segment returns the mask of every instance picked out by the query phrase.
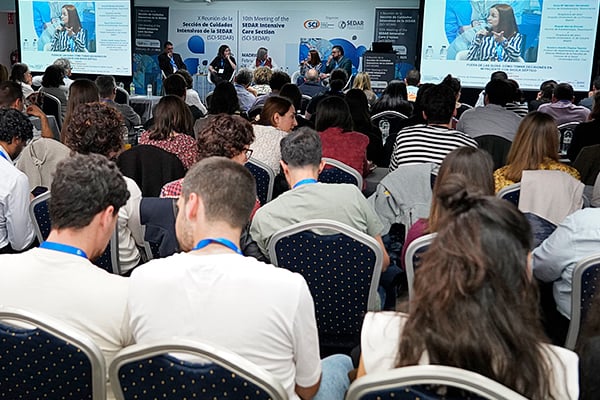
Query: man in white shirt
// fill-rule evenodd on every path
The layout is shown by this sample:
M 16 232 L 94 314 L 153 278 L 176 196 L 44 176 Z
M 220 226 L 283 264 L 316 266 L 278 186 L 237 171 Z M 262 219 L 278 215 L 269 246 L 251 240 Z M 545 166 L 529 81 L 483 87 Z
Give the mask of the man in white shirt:
M 28 142 L 33 137 L 32 124 L 26 116 L 17 110 L 0 108 L 0 171 L 2 171 L 2 179 L 0 179 L 0 254 L 24 250 L 33 242 L 34 236 L 33 225 L 29 216 L 28 209 L 30 200 L 29 183 L 27 176 L 16 168 L 13 163 Z
M 240 232 L 247 222 L 254 206 L 256 197 L 255 184 L 249 171 L 234 161 L 219 157 L 212 157 L 203 160 L 192 167 L 186 175 L 178 202 L 176 233 L 181 248 L 184 252 L 167 258 L 154 260 L 136 269 L 130 279 L 129 311 L 131 328 L 137 343 L 146 343 L 175 336 L 192 338 L 224 346 L 267 370 L 282 384 L 291 399 L 312 399 L 322 385 L 327 393 L 318 392 L 322 399 L 343 399 L 347 382 L 339 384 L 334 394 L 330 390 L 332 384 L 325 361 L 321 365 L 313 301 L 303 276 L 243 256 L 239 248 Z M 346 378 L 348 367 L 337 378 Z
M 133 342 L 125 316 L 128 285 L 127 279 L 107 272 L 89 262 L 103 253 L 116 226 L 118 209 L 124 205 L 129 195 L 126 184 L 117 166 L 101 155 L 73 155 L 59 163 L 51 188 L 50 217 L 52 228 L 48 238 L 40 246 L 21 254 L 0 255 L 0 304 L 45 314 L 66 323 L 88 335 L 101 349 L 106 359 L 107 366 L 119 350 Z M 114 398 L 110 389 L 108 398 Z

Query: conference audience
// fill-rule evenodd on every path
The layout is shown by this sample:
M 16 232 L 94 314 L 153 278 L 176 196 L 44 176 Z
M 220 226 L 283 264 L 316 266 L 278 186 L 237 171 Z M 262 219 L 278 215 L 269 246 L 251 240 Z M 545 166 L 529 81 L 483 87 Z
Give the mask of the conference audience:
M 367 159 L 378 166 L 383 166 L 384 162 L 384 154 L 382 133 L 378 126 L 374 125 L 371 121 L 370 117 L 367 97 L 364 91 L 360 89 L 351 89 L 346 93 L 345 98 L 349 108 L 353 123 L 354 131 L 359 132 L 365 135 L 369 138 L 369 143 L 367 147 Z
M 207 115 L 207 110 L 205 106 L 200 99 L 198 92 L 193 88 L 193 79 L 190 73 L 185 69 L 179 69 L 174 73 L 183 77 L 186 84 L 185 102 L 187 105 L 196 107 L 201 113 L 201 115 Z
M 326 87 L 321 84 L 320 78 L 317 69 L 309 69 L 304 76 L 304 82 L 298 86 L 302 94 L 312 97 L 316 96 L 322 93 L 326 90 Z
M 567 151 L 567 158 L 572 162 L 576 160 L 579 153 L 585 147 L 600 144 L 600 90 L 593 95 L 593 105 L 589 117 L 589 121 L 578 124 L 574 130 L 570 146 Z
M 252 106 L 256 100 L 256 96 L 253 89 L 250 89 L 250 84 L 252 83 L 253 75 L 252 71 L 246 68 L 243 68 L 239 70 L 234 79 L 234 87 L 237 94 L 238 99 L 240 107 L 240 111 L 247 112 Z
M 69 93 L 67 105 L 67 111 L 62 124 L 60 136 L 63 143 L 65 142 L 64 136 L 66 132 L 66 127 L 69 125 L 75 109 L 79 104 L 96 102 L 100 101 L 100 97 L 98 88 L 94 82 L 88 79 L 82 78 L 74 81 L 69 88 Z
M 215 88 L 211 96 L 207 97 L 208 107 L 208 115 L 195 121 L 193 129 L 195 136 L 210 123 L 212 117 L 219 114 L 235 115 L 240 113 L 240 105 L 236 90 L 234 86 L 231 82 L 220 82 Z
M 292 83 L 286 83 L 281 89 L 279 93 L 280 96 L 289 99 L 293 104 L 296 111 L 296 115 L 295 116 L 297 124 L 297 128 L 305 126 L 309 127 L 314 128 L 314 124 L 310 121 L 306 119 L 301 115 L 302 103 L 302 94 L 299 89 L 298 86 Z
M 557 82 L 553 80 L 546 80 L 540 85 L 540 89 L 537 94 L 535 99 L 530 101 L 528 105 L 528 111 L 537 111 L 540 105 L 552 102 L 552 95 L 557 84 Z
M 352 85 L 352 89 L 359 89 L 363 91 L 367 97 L 368 103 L 369 108 L 373 106 L 373 105 L 377 100 L 377 96 L 372 89 L 370 77 L 367 72 L 358 72 L 354 78 Z
M 568 83 L 559 83 L 554 89 L 551 103 L 544 104 L 539 106 L 538 111 L 549 115 L 553 117 L 556 125 L 560 125 L 572 122 L 583 122 L 587 120 L 591 110 L 583 106 L 578 106 L 572 103 L 575 100 L 573 87 Z
M 30 70 L 27 64 L 21 63 L 17 63 L 12 66 L 11 73 L 8 79 L 20 85 L 23 93 L 23 97 L 26 102 L 30 95 L 31 95 L 35 92 L 31 86 L 32 82 L 32 75 Z
M 141 118 L 133 109 L 129 104 L 122 104 L 115 102 L 117 88 L 114 77 L 109 75 L 101 75 L 96 78 L 95 83 L 98 89 L 101 100 L 100 101 L 116 109 L 121 115 L 128 130 L 131 130 L 133 127 L 141 124 Z
M 259 67 L 254 70 L 253 77 L 253 82 L 252 87 L 256 93 L 256 96 L 265 95 L 271 93 L 271 88 L 269 84 L 273 73 L 271 69 L 267 67 Z
M 371 114 L 374 115 L 384 111 L 395 111 L 400 113 L 407 117 L 411 115 L 414 107 L 407 101 L 408 95 L 406 85 L 404 82 L 395 80 L 388 83 L 388 84 L 381 96 L 373 105 L 371 109 Z
M 60 103 L 60 110 L 63 121 L 67 112 L 68 94 L 68 89 L 64 83 L 64 69 L 56 65 L 49 65 L 45 71 L 42 80 L 42 86 L 39 91 L 45 93 L 49 94 L 57 98 Z

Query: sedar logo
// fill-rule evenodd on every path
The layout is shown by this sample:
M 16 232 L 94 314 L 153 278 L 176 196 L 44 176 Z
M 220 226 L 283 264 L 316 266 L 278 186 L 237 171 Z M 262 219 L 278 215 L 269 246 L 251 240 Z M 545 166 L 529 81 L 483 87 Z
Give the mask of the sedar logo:
M 309 30 L 318 29 L 321 25 L 321 24 L 319 20 L 305 20 L 303 24 L 306 30 L 307 29 L 311 29 Z

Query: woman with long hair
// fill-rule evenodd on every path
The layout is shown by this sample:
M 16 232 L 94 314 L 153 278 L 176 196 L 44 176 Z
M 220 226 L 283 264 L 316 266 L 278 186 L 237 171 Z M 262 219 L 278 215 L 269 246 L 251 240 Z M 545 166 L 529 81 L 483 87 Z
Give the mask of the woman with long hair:
M 82 28 L 81 22 L 77 10 L 74 5 L 68 4 L 62 6 L 61 13 L 61 22 L 56 29 L 51 44 L 51 51 L 87 52 L 87 35 L 86 30 Z
M 307 58 L 300 63 L 300 73 L 301 77 L 305 76 L 307 71 L 311 69 L 315 69 L 318 71 L 320 71 L 322 64 L 321 58 L 318 51 L 315 49 L 311 49 L 308 53 Z
M 159 102 L 154 109 L 154 123 L 151 129 L 142 133 L 139 142 L 141 144 L 154 146 L 176 155 L 181 161 L 185 169 L 189 169 L 199 158 L 196 140 L 186 133 L 193 131 L 193 118 L 188 106 L 184 102 L 181 98 L 173 95 L 168 95 L 161 98 Z
M 518 28 L 512 7 L 506 4 L 496 4 L 490 8 L 487 20 L 487 26 L 477 32 L 474 40 L 468 50 L 467 60 L 485 61 L 516 62 L 521 58 L 522 35 L 518 32 Z
M 224 44 L 219 47 L 217 56 L 212 60 L 208 67 L 211 78 L 213 83 L 216 84 L 222 81 L 230 81 L 235 71 L 236 67 L 236 63 L 235 59 L 231 54 L 231 50 L 229 46 Z
M 320 101 L 317 106 L 317 113 L 315 127 L 321 137 L 323 157 L 332 158 L 342 162 L 355 169 L 365 178 L 370 171 L 367 159 L 367 147 L 369 143 L 369 138 L 365 135 L 355 131 L 352 118 L 348 104 L 343 98 L 336 96 L 329 96 Z
M 255 67 L 259 67 L 263 66 L 271 69 L 274 67 L 272 59 L 268 54 L 268 49 L 264 47 L 260 47 L 257 51 L 255 63 Z
M 297 126 L 295 107 L 289 99 L 278 96 L 270 96 L 266 101 L 262 110 L 259 118 L 253 126 L 255 136 L 255 140 L 253 146 L 253 158 L 263 162 L 273 169 L 276 174 L 280 168 L 279 162 L 281 158 L 280 149 L 280 140 Z
M 498 169 L 494 172 L 495 188 L 496 192 L 505 187 L 521 181 L 522 171 L 527 170 L 557 170 L 565 172 L 580 180 L 580 174 L 576 169 L 559 162 L 558 157 L 558 131 L 553 118 L 549 115 L 535 111 L 524 117 L 519 126 L 514 140 L 507 156 L 507 165 Z
M 463 112 L 467 110 L 473 108 L 469 106 L 460 102 L 461 92 L 462 87 L 460 79 L 453 77 L 450 73 L 442 80 L 441 84 L 446 85 L 452 89 L 455 94 L 456 100 L 456 114 L 453 121 L 455 126 L 455 121 L 458 121 Z
M 567 152 L 567 157 L 571 162 L 575 161 L 580 151 L 585 147 L 600 144 L 600 91 L 597 91 L 593 97 L 592 110 L 588 118 L 589 121 L 578 124 L 573 133 L 572 140 Z
M 385 162 L 382 133 L 378 126 L 374 125 L 371 121 L 370 115 L 368 109 L 368 99 L 363 89 L 353 88 L 346 93 L 345 98 L 349 108 L 353 123 L 354 130 L 363 134 L 367 135 L 369 139 L 369 143 L 367 147 L 367 159 L 378 166 L 382 166 Z
M 410 315 L 392 312 L 368 313 L 364 322 L 361 341 L 362 355 L 358 376 L 412 365 L 429 364 L 450 366 L 469 370 L 492 379 L 532 400 L 559 399 L 578 399 L 578 355 L 566 349 L 547 344 L 540 321 L 537 287 L 531 273 L 529 257 L 532 240 L 531 229 L 525 217 L 510 203 L 496 197 L 483 195 L 480 191 L 468 189 L 465 176 L 453 175 L 448 178 L 437 193 L 438 199 L 448 212 L 440 221 L 436 237 L 422 257 L 422 262 L 415 274 L 413 297 L 410 304 Z
M 10 80 L 20 85 L 22 89 L 24 99 L 26 99 L 35 92 L 31 86 L 32 82 L 32 75 L 30 70 L 27 64 L 21 63 L 15 63 L 12 67 L 9 79 Z
M 220 114 L 227 114 L 229 115 L 240 114 L 240 108 L 239 99 L 234 86 L 231 82 L 225 81 L 221 81 L 216 86 L 211 96 L 207 98 L 208 113 L 206 117 L 197 119 L 194 124 L 193 129 L 194 134 L 197 135 L 202 130 L 211 122 L 213 116 Z
M 371 116 L 384 111 L 395 111 L 403 114 L 408 117 L 412 115 L 413 107 L 407 99 L 408 95 L 406 85 L 406 83 L 396 80 L 390 82 L 380 97 L 373 105 L 371 109 Z
M 470 147 L 460 147 L 450 152 L 444 159 L 438 171 L 433 188 L 432 198 L 429 216 L 427 219 L 418 219 L 409 229 L 402 249 L 401 262 L 404 269 L 404 263 L 406 251 L 412 241 L 428 233 L 432 233 L 437 231 L 440 225 L 440 220 L 449 212 L 439 200 L 437 194 L 449 176 L 459 174 L 465 177 L 469 184 L 470 188 L 479 190 L 484 195 L 494 195 L 493 161 L 489 153 L 482 149 Z
M 64 135 L 77 105 L 85 103 L 99 102 L 100 97 L 98 88 L 94 82 L 85 78 L 75 80 L 71 85 L 70 85 L 66 112 L 61 131 L 61 142 L 64 142 Z
M 365 94 L 367 98 L 369 107 L 373 106 L 373 105 L 377 100 L 377 96 L 372 89 L 370 77 L 367 72 L 358 72 L 354 78 L 352 86 L 353 89 L 358 89 L 362 90 Z
M 62 118 L 64 120 L 67 111 L 68 97 L 68 89 L 64 83 L 64 70 L 62 67 L 55 65 L 49 65 L 46 69 L 42 78 L 42 87 L 40 88 L 40 92 L 44 92 L 56 97 L 60 101 Z

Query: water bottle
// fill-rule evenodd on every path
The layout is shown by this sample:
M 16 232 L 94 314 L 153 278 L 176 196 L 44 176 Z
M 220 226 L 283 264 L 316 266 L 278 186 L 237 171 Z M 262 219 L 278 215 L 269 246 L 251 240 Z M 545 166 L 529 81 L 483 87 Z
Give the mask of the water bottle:
M 23 49 L 25 50 L 29 50 L 29 44 L 28 39 L 24 39 L 23 44 Z
M 132 81 L 129 87 L 129 92 L 131 96 L 135 95 L 135 85 L 133 81 Z
M 33 51 L 37 51 L 38 49 L 38 43 L 36 38 L 34 38 L 32 44 L 32 49 Z
M 150 97 L 152 96 L 153 87 L 152 84 L 148 84 L 147 87 L 147 96 Z
M 440 50 L 439 55 L 439 59 L 442 60 L 446 60 L 447 58 L 447 49 L 445 45 L 443 45 Z
M 425 53 L 425 59 L 432 59 L 433 57 L 433 47 L 430 45 L 428 45 L 426 50 Z

